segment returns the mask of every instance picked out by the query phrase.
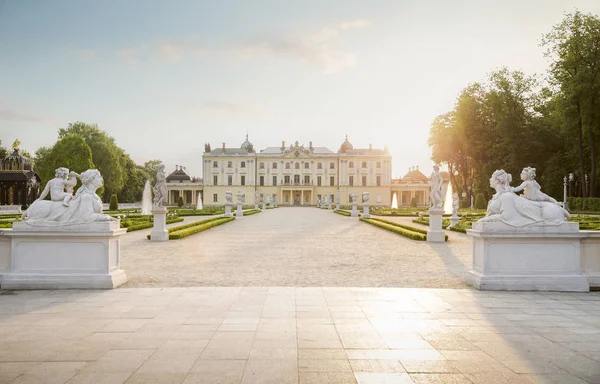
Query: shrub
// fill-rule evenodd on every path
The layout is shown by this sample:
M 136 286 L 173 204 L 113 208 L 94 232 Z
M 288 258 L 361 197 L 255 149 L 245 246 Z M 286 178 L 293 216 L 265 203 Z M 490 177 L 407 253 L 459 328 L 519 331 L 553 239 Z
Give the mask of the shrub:
M 118 209 L 118 199 L 116 194 L 112 194 L 110 198 L 109 209 L 111 211 L 117 211 Z
M 184 202 L 182 196 L 179 196 L 177 204 L 180 209 L 184 204 Z
M 413 197 L 411 200 L 410 206 L 413 207 L 417 207 L 417 202 L 416 197 Z
M 475 200 L 475 209 L 486 209 L 487 207 L 487 203 L 482 193 L 478 193 Z
M 252 210 L 244 211 L 243 214 L 245 216 L 247 216 L 255 214 L 262 212 L 260 209 L 250 209 Z M 236 213 L 237 212 L 233 212 L 234 216 L 237 216 Z
M 398 226 L 392 225 L 378 220 L 372 219 L 368 219 L 360 218 L 360 220 L 376 226 L 393 232 L 411 239 L 421 241 L 426 241 L 427 236 L 424 234 L 404 229 Z
M 128 232 L 130 232 L 143 229 L 152 228 L 154 223 L 151 221 L 147 221 L 145 222 L 141 222 L 138 224 L 131 224 L 127 226 L 126 225 L 127 231 Z M 184 221 L 184 218 L 176 218 L 172 219 L 166 220 L 166 224 L 170 224 Z M 122 225 L 122 227 L 126 227 L 124 226 Z
M 235 220 L 235 217 L 225 218 L 221 216 L 218 220 L 214 220 L 203 224 L 194 226 L 186 229 L 172 232 L 169 233 L 169 239 L 179 239 L 184 238 L 193 234 L 201 232 L 211 228 L 217 226 L 224 224 L 233 220 Z
M 334 210 L 335 213 L 346 216 L 351 216 L 351 213 L 343 210 Z

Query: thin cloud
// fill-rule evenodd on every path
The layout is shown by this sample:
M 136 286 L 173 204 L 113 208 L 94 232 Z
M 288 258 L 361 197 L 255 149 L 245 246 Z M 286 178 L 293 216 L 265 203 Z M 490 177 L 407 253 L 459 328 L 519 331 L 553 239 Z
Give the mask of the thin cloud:
M 254 117 L 265 120 L 271 120 L 273 117 L 272 113 L 264 106 L 255 102 L 241 103 L 237 103 L 221 100 L 203 100 L 200 104 L 187 109 L 192 113 L 198 113 L 207 116 L 232 117 Z
M 305 62 L 322 68 L 323 72 L 327 74 L 338 72 L 356 65 L 357 59 L 356 54 L 339 47 L 337 40 L 344 34 L 351 30 L 364 28 L 370 25 L 370 21 L 362 19 L 344 21 L 331 26 L 324 27 L 309 33 L 280 33 L 254 37 L 247 40 L 212 49 L 207 48 L 197 41 L 171 42 L 161 42 L 154 44 L 120 49 L 115 52 L 126 64 L 136 64 L 149 58 L 161 59 L 168 61 L 178 61 L 202 56 L 232 58 L 237 59 L 241 58 L 252 59 L 257 57 L 278 58 Z
M 37 115 L 32 113 L 17 109 L 0 109 L 0 121 L 19 122 L 43 122 L 47 123 L 49 122 L 53 122 L 52 118 Z

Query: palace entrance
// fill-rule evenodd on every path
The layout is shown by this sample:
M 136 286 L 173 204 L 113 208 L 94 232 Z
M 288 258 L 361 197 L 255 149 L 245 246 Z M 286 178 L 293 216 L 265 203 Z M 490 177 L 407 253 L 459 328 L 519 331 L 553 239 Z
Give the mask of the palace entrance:
M 282 195 L 280 200 L 282 205 L 291 206 L 295 206 L 312 205 L 314 204 L 312 200 L 313 194 L 311 189 L 282 189 L 281 193 Z

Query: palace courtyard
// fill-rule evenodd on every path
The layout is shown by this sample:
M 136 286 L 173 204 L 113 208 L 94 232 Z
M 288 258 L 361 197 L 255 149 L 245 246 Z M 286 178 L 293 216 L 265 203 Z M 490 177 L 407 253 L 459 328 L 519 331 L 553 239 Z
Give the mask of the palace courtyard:
M 331 287 L 349 286 L 356 287 L 403 287 L 466 288 L 462 276 L 471 266 L 471 242 L 465 234 L 448 231 L 449 240 L 445 245 L 412 240 L 362 222 L 357 219 L 339 215 L 327 210 L 312 208 L 281 208 L 264 211 L 259 214 L 237 219 L 232 222 L 186 238 L 162 243 L 151 242 L 145 239 L 150 230 L 132 232 L 124 236 L 121 249 L 121 266 L 128 274 L 128 287 L 169 286 L 268 286 Z M 416 227 L 411 218 L 392 217 L 391 220 L 402 221 Z M 185 222 L 198 221 L 200 217 L 187 217 Z

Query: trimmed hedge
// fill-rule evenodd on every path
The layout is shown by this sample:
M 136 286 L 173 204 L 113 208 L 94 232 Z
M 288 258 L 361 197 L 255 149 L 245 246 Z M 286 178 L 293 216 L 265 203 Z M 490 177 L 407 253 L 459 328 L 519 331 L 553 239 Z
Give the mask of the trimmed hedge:
M 334 212 L 341 215 L 347 216 L 351 216 L 351 213 L 343 210 L 335 210 L 332 212 Z
M 112 194 L 110 198 L 109 209 L 109 210 L 113 211 L 117 211 L 118 209 L 118 199 L 116 194 Z
M 9 221 L 11 222 L 0 222 L 0 228 L 12 228 L 12 225 L 13 221 Z
M 246 211 L 244 212 L 244 216 L 248 216 L 255 215 L 262 212 L 260 209 L 252 209 L 248 211 Z M 233 216 L 237 216 L 235 211 L 234 213 L 233 211 Z
M 374 219 L 370 219 L 360 218 L 359 220 L 363 221 L 369 224 L 394 232 L 398 234 L 414 240 L 422 241 L 426 241 L 427 236 L 421 233 L 408 230 L 402 228 L 398 226 L 393 225 Z
M 177 239 L 181 239 L 200 232 L 210 229 L 210 228 L 224 224 L 233 220 L 235 220 L 235 217 L 223 218 L 225 217 L 220 217 L 218 220 L 214 220 L 203 224 L 194 226 L 186 229 L 172 232 L 169 233 L 169 239 L 172 240 Z
M 426 235 L 427 234 L 427 230 L 420 228 L 387 220 L 378 218 L 371 218 L 374 220 L 382 222 L 391 225 L 397 226 L 404 229 L 414 232 L 416 232 L 421 233 Z M 446 242 L 448 240 L 448 236 L 446 233 L 445 238 Z
M 143 229 L 152 228 L 154 223 L 151 221 L 146 221 L 148 222 L 144 222 L 137 224 L 131 224 L 127 226 L 123 228 L 127 228 L 127 232 L 130 232 Z M 174 219 L 170 219 L 166 220 L 166 224 L 170 224 L 184 221 L 184 219 L 182 218 L 172 218 Z
M 599 212 L 600 210 L 600 198 L 590 197 L 586 198 L 580 197 L 568 197 L 567 199 L 570 211 L 578 211 Z
M 187 224 L 172 227 L 168 229 L 169 233 L 182 230 L 196 226 L 203 225 L 203 224 L 218 220 L 224 218 L 221 216 L 217 216 L 219 217 L 215 217 L 199 221 L 192 222 Z

